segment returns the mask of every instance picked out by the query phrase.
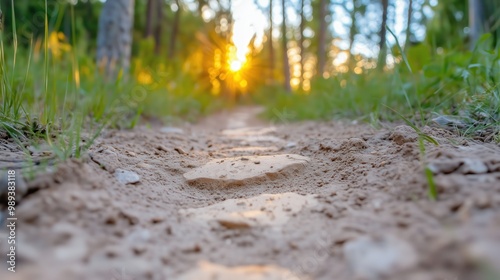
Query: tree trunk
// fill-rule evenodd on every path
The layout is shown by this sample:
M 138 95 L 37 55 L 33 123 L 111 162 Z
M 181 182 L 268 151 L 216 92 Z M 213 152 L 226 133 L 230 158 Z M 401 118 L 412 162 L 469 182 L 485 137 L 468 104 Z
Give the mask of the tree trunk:
M 288 55 L 287 40 L 286 13 L 286 7 L 285 0 L 282 0 L 282 14 L 283 18 L 282 23 L 282 39 L 283 59 L 284 87 L 286 92 L 291 92 L 290 77 L 290 69 Z
M 349 53 L 349 59 L 348 63 L 349 67 L 349 71 L 353 71 L 355 67 L 356 63 L 355 58 L 354 60 L 353 48 L 354 44 L 355 36 L 357 32 L 356 21 L 356 0 L 352 0 L 353 8 L 350 15 L 351 20 L 351 24 L 349 34 L 349 45 L 348 49 Z
M 317 57 L 318 61 L 317 68 L 317 74 L 322 76 L 325 70 L 326 60 L 326 42 L 327 24 L 326 19 L 329 0 L 320 0 L 319 13 L 320 11 L 320 24 L 318 38 L 318 52 Z
M 97 42 L 97 64 L 100 70 L 103 71 L 108 79 L 116 79 L 119 70 L 123 70 L 124 73 L 127 73 L 130 67 L 130 62 L 132 39 L 133 16 L 134 8 L 134 0 L 106 0 L 99 19 L 99 26 Z
M 305 59 L 304 58 L 305 54 L 304 47 L 304 37 L 305 23 L 304 8 L 305 4 L 305 0 L 301 0 L 300 16 L 301 20 L 300 25 L 300 39 L 299 43 L 300 57 L 300 87 L 301 89 L 303 85 L 304 69 L 304 63 Z
M 175 14 L 174 21 L 172 27 L 169 48 L 169 58 L 171 59 L 174 57 L 175 53 L 175 49 L 179 27 L 181 11 L 181 7 L 179 1 L 180 0 L 175 0 L 176 6 L 177 4 L 178 9 Z
M 153 35 L 153 20 L 154 16 L 153 14 L 155 2 L 157 0 L 149 0 L 147 1 L 146 16 L 146 23 L 144 37 L 147 38 Z
M 162 26 L 163 16 L 164 0 L 156 0 L 156 4 L 157 14 L 154 32 L 155 46 L 155 52 L 156 54 L 160 54 L 161 47 L 162 31 Z
M 480 0 L 468 0 L 469 12 L 469 16 L 470 38 L 470 48 L 473 50 L 479 38 L 485 31 L 484 24 L 486 21 L 484 14 L 484 3 Z
M 380 30 L 379 55 L 377 68 L 380 70 L 383 70 L 386 64 L 387 51 L 386 48 L 386 34 L 387 32 L 386 27 L 387 23 L 388 7 L 388 0 L 382 0 L 382 21 Z
M 269 29 L 269 55 L 270 71 L 270 75 L 271 81 L 274 81 L 274 73 L 275 65 L 273 37 L 273 0 L 270 0 L 269 13 L 270 28 Z
M 408 6 L 407 17 L 406 35 L 404 49 L 405 51 L 405 53 L 408 48 L 410 44 L 411 40 L 410 41 L 411 35 L 411 26 L 413 10 L 413 0 L 409 0 Z

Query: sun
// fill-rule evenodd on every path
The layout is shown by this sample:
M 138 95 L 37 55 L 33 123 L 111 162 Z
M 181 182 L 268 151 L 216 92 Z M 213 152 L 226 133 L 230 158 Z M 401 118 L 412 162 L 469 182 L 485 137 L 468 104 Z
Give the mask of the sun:
M 243 68 L 244 62 L 241 61 L 237 59 L 236 59 L 229 61 L 229 67 L 232 72 L 237 72 L 241 70 Z

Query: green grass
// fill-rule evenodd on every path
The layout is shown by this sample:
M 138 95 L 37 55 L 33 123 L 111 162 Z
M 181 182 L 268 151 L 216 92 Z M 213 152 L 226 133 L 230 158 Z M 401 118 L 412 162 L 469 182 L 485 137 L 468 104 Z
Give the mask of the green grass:
M 52 31 L 48 22 L 60 22 L 60 14 L 52 14 L 49 19 L 45 0 L 45 28 L 43 38 L 29 38 L 29 48 L 19 47 L 14 11 L 13 9 L 12 34 L 9 38 L 4 38 L 4 33 L 0 30 L 0 129 L 6 132 L 15 142 L 43 140 L 51 146 L 57 158 L 62 160 L 72 157 L 78 158 L 89 148 L 93 141 L 105 127 L 132 128 L 137 124 L 141 115 L 168 121 L 184 118 L 193 120 L 225 104 L 221 100 L 211 96 L 207 87 L 196 82 L 192 76 L 182 70 L 181 63 L 176 62 L 168 64 L 157 63 L 144 66 L 144 61 L 153 61 L 159 58 L 142 55 L 133 61 L 132 75 L 125 75 L 111 83 L 104 80 L 99 74 L 93 57 L 87 55 L 88 45 L 76 39 L 74 9 L 73 5 L 62 4 L 60 11 L 70 8 L 72 38 L 57 38 L 62 34 Z M 142 72 L 147 72 L 150 80 L 146 83 L 137 75 Z M 154 53 L 145 47 L 142 51 L 147 54 Z
M 267 107 L 267 116 L 274 119 L 291 120 L 346 118 L 371 122 L 400 120 L 399 116 L 386 107 L 392 108 L 399 112 L 404 112 L 404 116 L 424 127 L 435 115 L 451 115 L 459 117 L 468 124 L 461 132 L 465 136 L 473 136 L 476 132 L 489 128 L 498 132 L 500 124 L 500 49 L 488 49 L 490 36 L 485 34 L 479 43 L 477 48 L 471 52 L 442 50 L 443 54 L 433 54 L 430 46 L 422 44 L 409 49 L 406 56 L 401 56 L 401 50 L 397 48 L 393 49 L 393 54 L 403 60 L 392 69 L 383 73 L 376 70 L 367 70 L 361 74 L 341 73 L 328 79 L 318 78 L 313 80 L 310 92 L 287 95 L 278 87 L 265 87 L 255 97 L 256 101 Z

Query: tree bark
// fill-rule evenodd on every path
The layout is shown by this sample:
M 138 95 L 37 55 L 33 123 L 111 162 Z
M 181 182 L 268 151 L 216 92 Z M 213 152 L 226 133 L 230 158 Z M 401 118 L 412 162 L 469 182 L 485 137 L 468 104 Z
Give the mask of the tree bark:
M 273 37 L 273 27 L 274 29 L 273 22 L 273 0 L 270 0 L 269 13 L 269 20 L 270 24 L 269 33 L 269 55 L 270 71 L 270 75 L 271 81 L 274 81 L 275 58 L 274 50 Z
M 349 54 L 349 60 L 348 64 L 349 66 L 349 70 L 352 71 L 354 70 L 356 63 L 354 58 L 353 49 L 354 44 L 355 36 L 357 32 L 356 21 L 356 0 L 352 0 L 353 8 L 350 15 L 351 20 L 351 24 L 349 34 L 349 48 L 348 46 Z
M 485 27 L 484 25 L 486 21 L 484 14 L 484 3 L 480 0 L 468 0 L 469 12 L 469 17 L 470 39 L 470 48 L 473 50 L 479 38 L 485 31 Z
M 329 0 L 320 0 L 319 13 L 320 11 L 320 24 L 318 38 L 318 52 L 317 57 L 318 61 L 317 66 L 317 74 L 322 76 L 325 70 L 326 60 L 326 42 L 327 24 L 326 19 Z
M 282 23 L 282 38 L 283 60 L 283 64 L 284 84 L 284 88 L 286 92 L 291 92 L 290 77 L 290 69 L 288 55 L 287 51 L 288 51 L 287 45 L 288 41 L 287 39 L 286 14 L 286 5 L 285 0 L 282 0 L 282 14 L 283 18 Z
M 153 13 L 154 9 L 154 5 L 156 0 L 149 0 L 147 1 L 146 16 L 146 24 L 144 33 L 144 37 L 147 38 L 153 35 L 153 20 L 154 16 Z
M 156 0 L 157 4 L 156 7 L 157 11 L 155 27 L 154 31 L 155 47 L 155 52 L 156 54 L 160 54 L 161 48 L 162 30 L 163 23 L 162 25 L 163 17 L 164 0 Z
M 105 76 L 109 79 L 116 78 L 119 70 L 123 70 L 124 73 L 127 73 L 130 67 L 130 62 L 132 39 L 133 16 L 134 8 L 134 0 L 106 0 L 99 19 L 99 26 L 97 42 L 97 64 L 100 70 L 104 72 Z
M 176 6 L 177 4 L 178 9 L 175 14 L 174 21 L 172 27 L 171 35 L 169 45 L 169 58 L 171 59 L 174 57 L 175 53 L 175 49 L 179 27 L 181 11 L 181 7 L 179 1 L 180 0 L 175 0 Z
M 304 74 L 304 63 L 305 59 L 304 58 L 305 54 L 304 45 L 304 37 L 305 23 L 304 8 L 305 4 L 305 0 L 301 0 L 300 15 L 301 20 L 299 30 L 300 28 L 299 52 L 300 50 L 300 88 L 302 88 L 304 79 L 303 80 Z
M 389 0 L 382 0 L 382 21 L 380 30 L 379 35 L 380 35 L 379 50 L 379 55 L 377 68 L 382 71 L 385 67 L 386 63 L 387 52 L 386 47 L 386 35 L 387 31 L 386 28 L 387 22 L 388 8 L 388 4 Z

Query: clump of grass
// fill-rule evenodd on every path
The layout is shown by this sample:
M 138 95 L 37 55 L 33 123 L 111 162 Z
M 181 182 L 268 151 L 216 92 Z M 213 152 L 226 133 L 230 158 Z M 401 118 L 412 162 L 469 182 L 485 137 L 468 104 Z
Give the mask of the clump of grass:
M 46 0 L 43 38 L 29 38 L 29 47 L 18 46 L 15 15 L 12 7 L 12 31 L 8 38 L 3 38 L 4 34 L 0 32 L 0 129 L 17 142 L 44 140 L 51 146 L 56 157 L 62 160 L 72 157 L 80 158 L 91 145 L 93 141 L 105 127 L 132 128 L 138 124 L 142 116 L 171 120 L 177 117 L 184 117 L 192 120 L 222 105 L 221 99 L 215 99 L 208 93 L 209 89 L 196 82 L 194 77 L 182 69 L 180 61 L 169 64 L 150 62 L 163 61 L 155 57 L 150 57 L 153 51 L 148 52 L 146 47 L 133 62 L 133 71 L 127 80 L 122 77 L 111 83 L 102 79 L 98 74 L 94 58 L 86 53 L 88 48 L 84 41 L 78 41 L 76 37 L 74 6 L 66 2 L 60 2 L 55 12 L 49 13 Z M 58 30 L 63 14 L 68 8 L 70 17 L 72 36 L 68 39 Z M 55 22 L 55 26 L 48 25 Z

